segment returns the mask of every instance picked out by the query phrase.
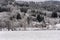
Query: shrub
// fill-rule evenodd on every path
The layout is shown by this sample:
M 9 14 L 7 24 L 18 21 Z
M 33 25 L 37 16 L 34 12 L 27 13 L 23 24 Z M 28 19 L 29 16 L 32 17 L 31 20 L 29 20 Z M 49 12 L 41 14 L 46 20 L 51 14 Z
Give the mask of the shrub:
M 10 11 L 10 9 L 6 7 L 7 8 L 3 7 L 0 7 L 0 12 L 5 12 L 3 11 L 8 12 Z
M 16 19 L 21 19 L 21 16 L 18 12 Z
M 35 13 L 35 10 L 31 10 L 32 13 Z
M 57 18 L 57 12 L 53 12 L 51 17 L 56 18 Z
M 45 19 L 43 18 L 45 17 L 42 17 L 39 15 L 37 15 L 37 19 L 39 23 L 40 22 Z
M 27 13 L 28 8 L 20 8 L 21 13 L 22 12 Z

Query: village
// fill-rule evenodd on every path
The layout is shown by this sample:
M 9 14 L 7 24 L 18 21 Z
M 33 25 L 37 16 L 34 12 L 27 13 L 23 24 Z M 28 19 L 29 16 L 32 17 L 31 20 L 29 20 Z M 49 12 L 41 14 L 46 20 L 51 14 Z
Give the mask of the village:
M 51 11 L 44 7 L 43 9 L 41 6 L 42 5 L 40 2 L 41 5 L 38 5 L 38 3 L 30 2 L 23 2 L 25 1 L 21 2 L 17 2 L 14 0 L 2 0 L 4 1 L 0 2 L 0 31 L 34 31 L 38 30 L 36 31 L 45 30 L 60 30 L 60 11 L 59 13 L 60 9 L 58 12 L 58 10 L 54 8 L 54 9 L 55 10 Z M 7 3 L 2 3 L 2 2 L 6 2 Z M 35 4 L 35 5 L 34 6 L 34 4 Z M 55 6 L 55 5 L 54 4 L 54 6 Z M 45 8 L 45 9 L 44 10 L 44 8 Z

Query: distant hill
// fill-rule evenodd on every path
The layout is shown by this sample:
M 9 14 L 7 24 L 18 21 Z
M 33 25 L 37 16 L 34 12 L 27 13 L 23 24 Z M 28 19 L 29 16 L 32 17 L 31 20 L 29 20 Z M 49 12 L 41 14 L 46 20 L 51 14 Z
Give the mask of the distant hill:
M 0 5 L 3 4 L 7 4 L 6 0 L 0 0 Z
M 14 2 L 15 0 L 0 0 L 0 5 L 3 4 L 3 5 L 8 4 L 8 1 L 10 2 Z
M 49 1 L 39 2 L 35 2 L 29 1 L 31 2 L 21 1 L 16 1 L 16 4 L 20 6 L 28 6 L 30 8 L 34 8 L 38 9 L 42 8 L 46 10 L 51 11 L 57 10 L 57 8 L 60 10 L 59 8 L 60 6 L 60 1 Z M 57 7 L 57 6 L 58 6 L 59 7 Z
M 49 11 L 60 10 L 60 1 L 44 1 L 46 2 L 42 2 L 40 5 L 41 7 L 39 8 L 44 8 L 44 9 Z
M 45 1 L 44 4 L 53 4 L 60 5 L 60 1 Z

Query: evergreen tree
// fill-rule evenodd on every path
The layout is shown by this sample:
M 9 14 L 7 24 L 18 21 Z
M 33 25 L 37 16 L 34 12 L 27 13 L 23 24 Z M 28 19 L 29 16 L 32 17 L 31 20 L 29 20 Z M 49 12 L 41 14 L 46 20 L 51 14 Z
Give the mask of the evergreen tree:
M 53 12 L 52 15 L 53 18 L 57 18 L 57 12 Z
M 40 23 L 44 18 L 45 17 L 42 17 L 39 15 L 37 15 L 37 19 Z
M 18 12 L 16 19 L 21 19 L 21 16 Z
M 20 11 L 26 13 L 28 9 L 29 8 L 20 8 Z

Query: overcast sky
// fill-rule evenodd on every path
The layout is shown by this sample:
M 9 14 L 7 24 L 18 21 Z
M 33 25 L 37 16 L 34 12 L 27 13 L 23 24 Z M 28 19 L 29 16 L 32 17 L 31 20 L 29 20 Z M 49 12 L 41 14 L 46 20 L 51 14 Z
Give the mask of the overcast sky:
M 37 2 L 46 1 L 51 1 L 49 0 L 15 0 L 18 1 L 33 1 Z M 53 1 L 60 1 L 60 0 L 50 0 Z

